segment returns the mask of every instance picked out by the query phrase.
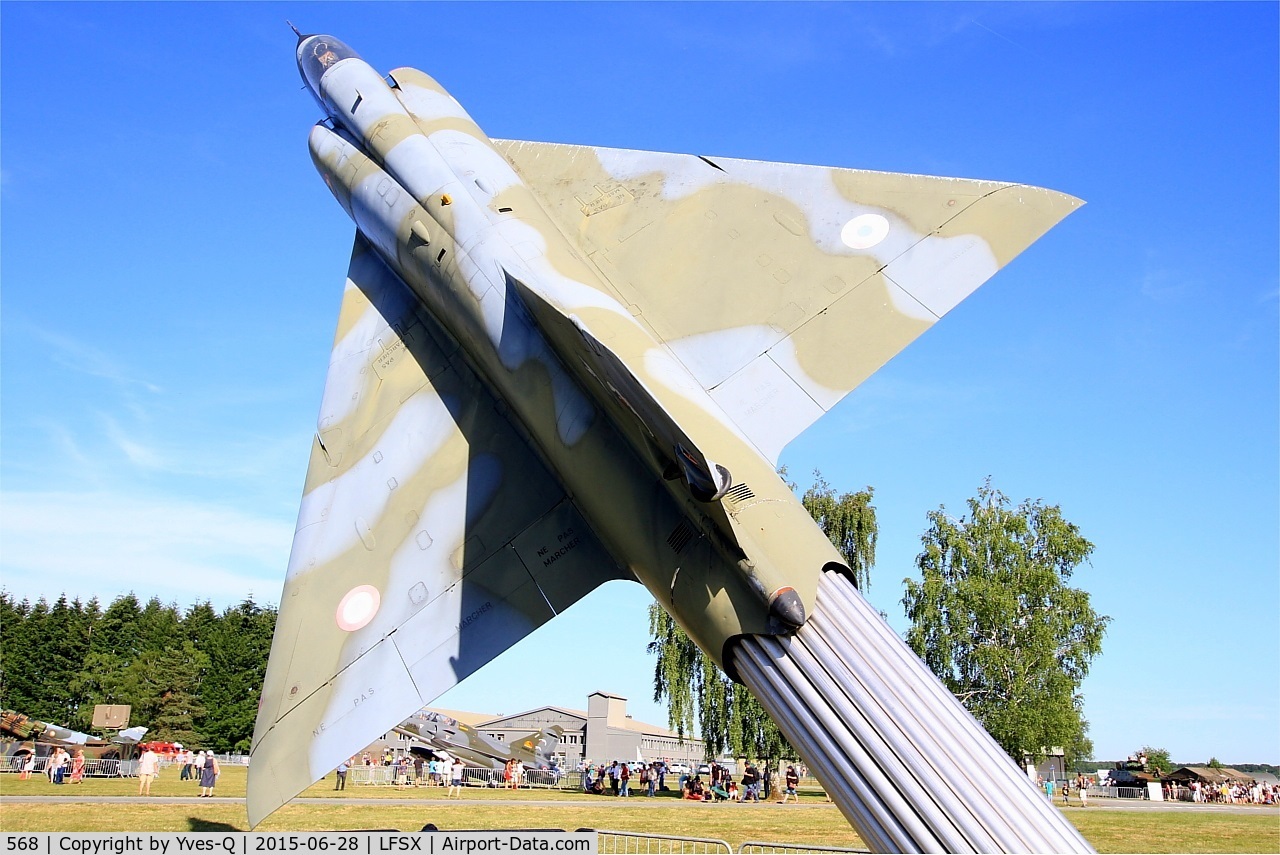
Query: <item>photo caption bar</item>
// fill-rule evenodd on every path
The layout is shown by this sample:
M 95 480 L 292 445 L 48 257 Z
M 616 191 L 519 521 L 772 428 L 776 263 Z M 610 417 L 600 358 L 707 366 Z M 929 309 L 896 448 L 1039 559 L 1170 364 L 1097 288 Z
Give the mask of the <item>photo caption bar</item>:
M 0 836 L 0 855 L 145 855 L 183 855 L 187 853 L 209 853 L 213 855 L 267 855 L 271 853 L 351 853 L 355 855 L 378 855 L 417 852 L 426 855 L 481 855 L 485 853 L 516 853 L 535 852 L 598 855 L 598 835 L 593 832 L 566 832 L 531 830 L 492 830 L 488 831 L 439 831 L 410 833 L 350 831 L 306 832 L 109 832 L 53 832 L 5 833 Z

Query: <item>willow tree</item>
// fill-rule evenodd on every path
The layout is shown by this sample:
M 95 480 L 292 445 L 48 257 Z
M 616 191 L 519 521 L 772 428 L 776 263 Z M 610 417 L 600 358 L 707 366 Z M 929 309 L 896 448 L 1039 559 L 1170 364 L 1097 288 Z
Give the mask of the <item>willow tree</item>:
M 749 690 L 727 678 L 656 601 L 650 607 L 650 653 L 657 656 L 654 680 L 654 701 L 667 701 L 670 728 L 683 737 L 696 731 L 701 734 L 707 759 L 729 752 L 739 756 L 770 760 L 795 755 L 780 730 Z M 865 591 L 875 559 L 877 528 L 872 488 L 840 495 L 815 471 L 815 480 L 800 500 L 845 559 L 859 588 Z
M 855 586 L 863 592 L 870 587 L 870 571 L 874 564 L 878 531 L 875 509 L 871 504 L 874 491 L 870 486 L 859 492 L 838 494 L 818 472 L 814 472 L 815 482 L 802 496 L 802 503 L 843 557 L 852 572 Z
M 906 642 L 1011 756 L 1020 761 L 1025 753 L 1035 754 L 1045 747 L 1078 744 L 1085 728 L 1078 689 L 1100 649 L 1109 618 L 1095 613 L 1088 592 L 1066 585 L 1075 570 L 1095 549 L 1075 525 L 1064 519 L 1058 506 L 1027 500 L 1016 507 L 987 481 L 968 502 L 968 518 L 954 519 L 941 508 L 928 514 L 930 527 L 922 539 L 924 550 L 916 559 L 921 579 L 907 579 L 903 604 L 911 623 Z

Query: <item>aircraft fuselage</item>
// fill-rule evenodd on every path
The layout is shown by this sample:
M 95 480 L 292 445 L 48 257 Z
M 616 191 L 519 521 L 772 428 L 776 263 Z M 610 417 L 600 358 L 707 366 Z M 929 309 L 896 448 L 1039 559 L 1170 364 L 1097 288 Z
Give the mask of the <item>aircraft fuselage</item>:
M 842 560 L 760 452 L 742 435 L 681 363 L 655 339 L 588 259 L 562 234 L 521 178 L 457 102 L 425 73 L 399 68 L 386 80 L 345 46 L 328 36 L 312 36 L 298 47 L 303 76 L 329 117 L 310 132 L 310 150 L 317 169 L 367 241 L 457 342 L 469 363 L 508 408 L 508 417 L 536 448 L 610 552 L 667 606 L 696 641 L 722 665 L 726 642 L 742 634 L 770 633 L 796 626 L 812 608 L 819 571 Z M 734 483 L 746 488 L 724 497 Z

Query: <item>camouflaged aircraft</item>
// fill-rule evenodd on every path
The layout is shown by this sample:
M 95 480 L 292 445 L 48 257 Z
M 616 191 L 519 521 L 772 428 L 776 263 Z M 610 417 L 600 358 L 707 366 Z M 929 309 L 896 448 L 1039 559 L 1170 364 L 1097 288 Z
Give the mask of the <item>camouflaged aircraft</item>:
M 1072 196 L 1026 185 L 489 138 L 438 82 L 412 67 L 382 75 L 334 36 L 298 34 L 297 66 L 325 116 L 309 133 L 311 160 L 357 228 L 256 729 L 248 785 L 248 813 L 254 825 L 377 735 L 384 733 L 608 579 L 638 579 L 727 674 L 742 680 L 743 640 L 790 637 L 815 614 L 821 578 L 847 578 L 845 562 L 775 470 L 785 445 L 1079 204 Z M 876 847 L 912 845 L 872 834 Z M 790 736 L 805 729 L 779 719 Z
M 57 747 L 83 750 L 85 758 L 92 760 L 127 760 L 134 756 L 135 747 L 148 730 L 144 726 L 122 729 L 109 739 L 104 739 L 68 728 L 37 720 L 13 710 L 0 710 L 0 757 L 4 768 L 17 771 L 31 754 L 39 758 L 48 756 Z
M 550 768 L 554 763 L 554 750 L 564 733 L 563 728 L 555 725 L 509 743 L 494 739 L 471 726 L 435 712 L 404 722 L 392 730 L 424 745 L 411 747 L 410 751 L 416 753 L 432 753 L 441 752 L 461 758 L 470 765 L 490 769 L 502 769 L 508 760 L 519 760 L 532 769 Z

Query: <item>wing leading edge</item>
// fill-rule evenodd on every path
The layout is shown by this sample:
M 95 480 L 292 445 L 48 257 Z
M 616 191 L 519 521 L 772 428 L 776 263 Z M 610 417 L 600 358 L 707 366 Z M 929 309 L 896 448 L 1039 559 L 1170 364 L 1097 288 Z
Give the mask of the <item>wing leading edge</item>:
M 574 239 L 616 290 L 772 463 L 786 444 L 1082 202 L 1071 196 L 1042 188 L 996 182 L 567 145 L 494 140 L 570 240 Z
M 601 545 L 562 488 L 519 433 L 495 407 L 495 399 L 411 293 L 357 235 L 345 292 L 255 733 L 247 801 L 253 826 L 380 734 L 386 732 L 604 581 L 628 577 Z

